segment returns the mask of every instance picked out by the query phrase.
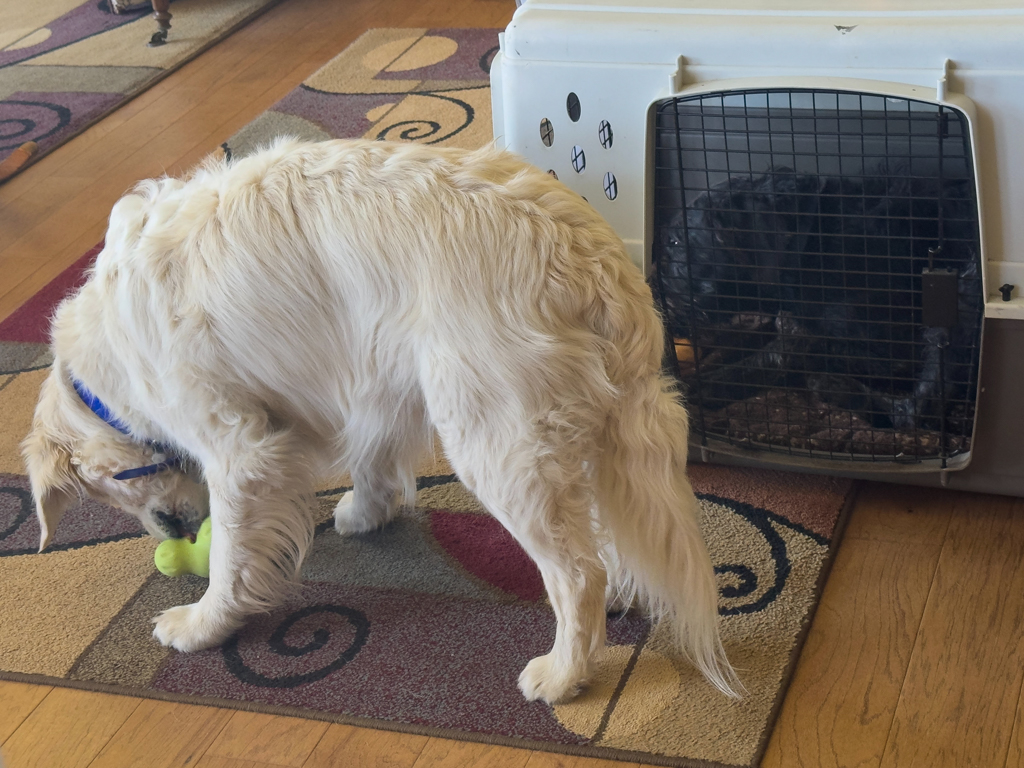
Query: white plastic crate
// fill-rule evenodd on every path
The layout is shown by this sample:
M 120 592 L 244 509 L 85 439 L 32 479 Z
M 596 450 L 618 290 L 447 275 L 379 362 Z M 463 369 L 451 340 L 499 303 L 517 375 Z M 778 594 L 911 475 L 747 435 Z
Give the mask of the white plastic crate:
M 818 174 L 823 184 L 842 184 L 842 177 L 868 179 L 868 164 L 902 164 L 911 189 L 919 167 L 945 185 L 949 174 L 968 191 L 957 211 L 971 208 L 973 235 L 958 246 L 978 264 L 973 273 L 962 267 L 959 278 L 960 327 L 975 335 L 967 353 L 943 357 L 945 366 L 974 366 L 961 382 L 936 373 L 933 379 L 958 387 L 960 416 L 967 442 L 941 456 L 904 456 L 895 448 L 888 467 L 869 467 L 887 477 L 1024 495 L 1024 454 L 1016 445 L 1024 424 L 1016 385 L 1024 373 L 1024 249 L 1024 75 L 1024 0 L 738 0 L 650 0 L 632 6 L 605 0 L 525 1 L 504 33 L 491 73 L 495 141 L 548 171 L 586 198 L 617 230 L 637 264 L 651 274 L 652 256 L 665 248 L 666 218 L 674 209 L 700 215 L 709 195 L 725 195 L 736 178 L 773 185 L 782 157 L 797 185 Z M 725 454 L 771 463 L 859 475 L 867 470 L 852 448 L 845 467 L 818 449 L 780 450 L 751 440 L 708 442 L 703 432 L 704 456 Z M 917 344 L 914 377 L 925 376 L 919 357 L 937 346 L 919 327 L 927 311 L 903 342 Z M 924 424 L 915 410 L 932 392 L 890 407 L 889 439 L 899 431 L 900 407 Z M 924 289 L 917 242 L 907 249 L 914 266 L 915 312 L 922 312 Z M 792 135 L 788 151 L 775 145 L 786 130 L 769 129 L 780 103 Z M 913 234 L 917 216 L 912 192 L 901 224 Z M 868 181 L 831 199 L 868 198 Z M 944 192 L 938 191 L 937 243 L 942 244 Z M 688 290 L 676 298 L 679 307 L 693 300 L 698 283 L 691 275 Z M 702 396 L 689 390 L 692 419 L 699 422 Z M 923 141 L 914 132 L 921 126 L 939 133 Z M 858 120 L 860 134 L 842 127 L 845 118 Z M 886 290 L 898 292 L 906 275 L 897 275 Z M 750 321 L 742 309 L 733 309 L 733 321 Z M 739 120 L 751 123 L 746 131 L 727 127 Z M 925 145 L 936 148 L 935 156 L 918 157 Z M 846 151 L 849 141 L 860 141 L 860 150 Z M 977 316 L 965 320 L 964 310 L 974 306 Z M 656 294 L 665 281 L 652 274 Z M 983 334 L 986 366 L 979 367 Z M 999 288 L 1013 284 L 1006 301 Z M 929 389 L 923 378 L 910 388 Z M 786 321 L 780 309 L 775 326 Z

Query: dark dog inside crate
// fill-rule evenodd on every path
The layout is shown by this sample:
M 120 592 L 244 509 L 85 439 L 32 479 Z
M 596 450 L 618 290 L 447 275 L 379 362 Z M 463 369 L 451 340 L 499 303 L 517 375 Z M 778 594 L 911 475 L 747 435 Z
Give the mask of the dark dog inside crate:
M 861 178 L 806 175 L 780 167 L 762 175 L 734 175 L 697 196 L 685 211 L 663 217 L 656 233 L 654 261 L 668 327 L 692 358 L 680 360 L 680 375 L 705 432 L 744 442 L 768 443 L 798 449 L 895 457 L 952 456 L 969 449 L 982 306 L 976 227 L 976 207 L 969 181 L 918 178 L 885 169 Z M 921 271 L 928 266 L 956 271 L 956 323 L 951 328 L 921 325 Z

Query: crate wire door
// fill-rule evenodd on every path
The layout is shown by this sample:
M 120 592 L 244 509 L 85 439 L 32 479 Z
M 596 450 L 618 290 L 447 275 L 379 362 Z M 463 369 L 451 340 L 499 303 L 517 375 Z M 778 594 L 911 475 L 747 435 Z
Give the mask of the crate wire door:
M 969 456 L 974 427 L 983 309 L 975 179 L 966 116 L 949 106 L 872 94 L 806 89 L 766 89 L 728 92 L 670 99 L 656 105 L 652 279 L 672 340 L 670 361 L 686 395 L 695 439 L 711 449 L 781 453 L 809 459 L 946 468 L 952 458 Z

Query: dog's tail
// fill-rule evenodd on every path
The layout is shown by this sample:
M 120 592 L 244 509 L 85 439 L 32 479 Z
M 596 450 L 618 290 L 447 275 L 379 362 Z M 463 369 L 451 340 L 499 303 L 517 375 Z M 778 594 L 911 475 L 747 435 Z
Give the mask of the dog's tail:
M 620 393 L 608 419 L 597 472 L 598 518 L 613 545 L 614 553 L 609 552 L 609 583 L 618 591 L 617 602 L 628 604 L 637 599 L 655 620 L 665 620 L 674 631 L 677 644 L 714 686 L 730 696 L 738 696 L 743 687 L 726 657 L 718 630 L 718 592 L 712 563 L 699 527 L 699 506 L 686 475 L 688 418 L 674 383 L 661 372 L 663 329 L 654 309 L 646 309 L 628 323 L 609 322 L 605 327 L 617 352 L 608 373 Z

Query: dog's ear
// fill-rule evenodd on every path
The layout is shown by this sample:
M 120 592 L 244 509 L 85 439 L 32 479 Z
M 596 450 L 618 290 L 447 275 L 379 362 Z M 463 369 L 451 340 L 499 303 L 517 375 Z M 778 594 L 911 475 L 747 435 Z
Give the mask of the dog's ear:
M 80 483 L 71 463 L 71 455 L 68 448 L 49 436 L 46 429 L 37 418 L 32 430 L 22 444 L 22 452 L 27 467 L 40 528 L 40 553 L 48 545 L 63 515 L 80 497 Z

